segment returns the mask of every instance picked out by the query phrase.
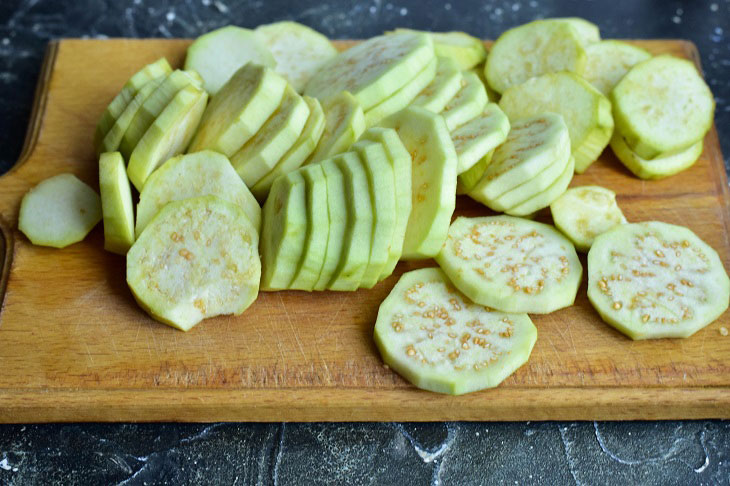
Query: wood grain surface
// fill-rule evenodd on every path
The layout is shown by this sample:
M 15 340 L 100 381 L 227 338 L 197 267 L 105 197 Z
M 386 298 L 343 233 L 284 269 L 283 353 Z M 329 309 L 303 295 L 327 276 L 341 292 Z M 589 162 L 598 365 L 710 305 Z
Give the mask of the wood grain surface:
M 533 316 L 539 338 L 529 362 L 497 388 L 456 398 L 417 390 L 383 365 L 371 337 L 378 307 L 403 272 L 423 265 L 400 263 L 395 274 L 371 290 L 348 293 L 264 292 L 242 316 L 211 318 L 186 334 L 155 322 L 136 306 L 125 282 L 125 258 L 104 252 L 101 224 L 84 241 L 61 250 L 32 246 L 17 229 L 17 214 L 22 195 L 41 180 L 62 172 L 71 172 L 98 189 L 97 161 L 92 147 L 93 129 L 106 105 L 133 71 L 163 55 L 179 67 L 189 40 L 61 40 L 49 46 L 23 155 L 17 165 L 0 179 L 0 301 L 0 422 L 93 421 L 372 421 L 730 418 L 730 337 L 722 336 L 720 328 L 730 328 L 729 313 L 688 339 L 633 342 L 603 323 L 589 304 L 583 283 L 574 306 L 545 316 Z M 572 185 L 597 184 L 616 190 L 619 203 L 629 221 L 658 220 L 687 226 L 718 251 L 727 269 L 730 262 L 728 185 L 715 129 L 707 135 L 703 156 L 692 169 L 660 181 L 642 181 L 632 176 L 608 150 L 585 173 L 574 178 Z M 684 41 L 636 41 L 654 53 L 670 53 L 698 61 L 696 48 Z M 465 198 L 458 199 L 457 214 L 484 215 L 491 212 Z M 544 210 L 539 219 L 549 221 L 549 213 Z

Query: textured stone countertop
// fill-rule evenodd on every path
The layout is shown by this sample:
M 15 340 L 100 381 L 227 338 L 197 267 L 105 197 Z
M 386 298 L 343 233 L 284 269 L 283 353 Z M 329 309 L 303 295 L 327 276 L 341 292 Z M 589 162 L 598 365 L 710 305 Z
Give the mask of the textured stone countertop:
M 730 421 L 678 421 L 674 422 L 616 422 L 295 424 L 136 424 L 0 425 L 0 485 L 51 484 L 398 484 L 657 484 L 730 484 Z M 245 27 L 290 18 L 312 26 L 332 38 L 364 38 L 398 26 L 435 30 L 463 30 L 484 38 L 494 38 L 506 28 L 540 17 L 579 15 L 599 24 L 604 38 L 686 38 L 698 44 L 706 76 L 717 100 L 716 120 L 727 168 L 730 154 L 730 0 L 705 1 L 617 0 L 610 2 L 566 0 L 458 1 L 405 0 L 345 1 L 266 1 L 190 0 L 183 2 L 160 0 L 2 0 L 0 10 L 0 174 L 12 166 L 20 151 L 32 103 L 34 87 L 47 40 L 62 37 L 192 37 L 231 22 Z

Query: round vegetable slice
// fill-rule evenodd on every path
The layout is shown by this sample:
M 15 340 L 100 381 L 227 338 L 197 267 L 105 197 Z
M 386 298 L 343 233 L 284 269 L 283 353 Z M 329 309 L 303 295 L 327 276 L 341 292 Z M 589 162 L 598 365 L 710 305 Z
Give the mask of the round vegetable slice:
M 261 209 L 252 194 L 238 176 L 228 160 L 224 155 L 211 151 L 203 151 L 172 157 L 150 175 L 141 192 L 137 209 L 136 232 L 138 237 L 156 214 L 169 202 L 198 196 L 213 195 L 240 206 L 255 228 L 259 230 L 261 223 Z
M 390 247 L 393 240 L 396 222 L 396 202 L 394 169 L 389 161 L 384 148 L 382 144 L 362 139 L 353 145 L 352 150 L 359 154 L 364 166 L 368 181 L 371 204 L 373 211 L 373 223 L 370 248 L 370 255 L 367 267 L 361 281 L 360 287 L 371 288 L 379 281 L 390 254 Z
M 438 253 L 444 241 L 455 206 L 457 156 L 447 129 L 442 117 L 420 107 L 409 107 L 383 120 L 381 125 L 387 128 L 394 128 L 406 149 L 410 153 L 412 162 L 412 206 L 403 246 L 402 259 L 416 259 L 431 258 Z
M 276 72 L 284 76 L 298 92 L 302 92 L 308 81 L 323 65 L 338 54 L 337 50 L 332 44 L 327 37 L 309 27 L 289 20 L 258 26 L 254 32 L 261 43 L 269 49 L 275 60 Z
M 172 71 L 168 61 L 163 57 L 152 63 L 145 66 L 130 78 L 106 108 L 97 126 L 95 137 L 97 145 L 101 142 L 118 119 L 125 110 L 127 106 L 136 96 L 139 91 L 152 80 L 163 78 Z
M 507 216 L 471 218 L 459 217 L 452 223 L 447 240 L 436 260 L 454 285 L 474 302 L 506 312 L 548 313 L 573 304 L 582 275 L 582 268 L 572 244 L 553 227 L 525 219 Z
M 520 187 L 517 201 L 525 200 L 536 193 L 530 187 L 530 181 L 551 165 L 558 165 L 562 171 L 570 157 L 570 140 L 568 130 L 561 116 L 553 113 L 546 113 L 542 115 L 514 121 L 506 141 L 496 149 L 491 161 L 476 186 L 469 192 L 469 196 L 495 210 L 500 211 L 506 209 L 497 202 L 499 197 L 511 190 Z
M 571 240 L 578 251 L 587 252 L 597 236 L 620 224 L 626 223 L 626 219 L 616 201 L 616 194 L 611 190 L 598 186 L 578 186 L 568 190 L 552 203 L 550 207 L 555 226 Z
M 147 130 L 142 138 L 136 146 L 130 157 L 127 172 L 130 180 L 140 192 L 150 174 L 161 164 L 173 156 L 183 152 L 188 145 L 197 128 L 206 105 L 208 96 L 206 92 L 193 86 L 188 86 L 177 93 L 173 99 Z
M 123 137 L 139 110 L 146 100 L 159 86 L 164 81 L 165 76 L 151 80 L 145 84 L 136 94 L 116 120 L 98 145 L 100 151 L 105 152 L 113 152 L 118 150 L 123 139 Z
M 395 226 L 388 259 L 379 278 L 381 280 L 391 275 L 401 256 L 409 218 L 412 207 L 412 164 L 411 157 L 400 138 L 394 129 L 380 127 L 372 127 L 364 132 L 360 140 L 368 140 L 380 143 L 383 147 L 393 170 L 395 193 Z
M 446 57 L 438 57 L 435 75 L 433 79 L 416 97 L 411 104 L 415 106 L 419 106 L 436 113 L 440 113 L 461 88 L 461 84 L 463 77 L 461 70 L 455 61 Z
M 346 151 L 360 136 L 366 128 L 364 114 L 362 108 L 354 97 L 349 92 L 342 92 L 324 105 L 325 120 L 325 127 L 315 150 L 306 162 L 308 164 L 315 163 Z
M 91 230 L 102 218 L 102 210 L 99 195 L 86 184 L 71 174 L 66 173 L 51 177 L 41 182 L 25 194 L 22 200 L 19 214 L 18 229 L 25 234 L 32 243 L 36 245 L 63 248 L 84 239 Z
M 448 130 L 453 130 L 479 115 L 484 109 L 488 102 L 488 97 L 484 86 L 476 74 L 470 71 L 466 71 L 462 73 L 462 79 L 461 88 L 446 105 L 440 113 L 446 124 Z
M 327 184 L 323 168 L 320 163 L 302 168 L 299 170 L 305 182 L 305 188 L 307 219 L 307 227 L 301 259 L 289 289 L 312 291 L 320 275 L 325 259 L 330 225 L 327 204 Z
M 703 151 L 703 139 L 684 150 L 667 154 L 661 154 L 650 160 L 644 159 L 637 154 L 627 145 L 625 139 L 617 130 L 610 141 L 610 145 L 615 155 L 633 174 L 642 179 L 659 179 L 676 174 L 691 167 L 699 158 Z
M 315 149 L 324 131 L 325 125 L 325 116 L 322 107 L 317 99 L 306 96 L 302 97 L 309 107 L 310 113 L 303 129 L 299 137 L 292 147 L 280 158 L 275 167 L 252 187 L 251 191 L 257 199 L 261 200 L 265 199 L 275 179 L 292 171 L 297 169 L 302 165 Z
M 432 38 L 436 55 L 445 58 L 453 59 L 460 70 L 468 70 L 486 60 L 486 50 L 482 41 L 461 31 L 442 32 L 420 31 L 402 28 L 399 28 L 392 31 L 396 33 L 407 32 L 421 32 L 427 34 Z
M 347 224 L 344 232 L 342 250 L 339 261 L 327 287 L 332 290 L 347 291 L 355 291 L 361 284 L 362 278 L 367 268 L 370 256 L 374 216 L 371 202 L 367 177 L 362 159 L 354 152 L 347 152 L 338 155 L 333 158 L 343 175 L 347 213 Z
M 202 85 L 199 75 L 192 71 L 185 71 L 175 70 L 162 80 L 151 93 L 142 100 L 142 104 L 135 110 L 132 117 L 122 135 L 122 139 L 118 142 L 118 148 L 124 157 L 129 158 L 134 150 L 149 128 L 162 113 L 180 91 L 189 86 L 202 89 Z M 126 122 L 120 118 L 120 122 Z M 110 136 L 115 135 L 110 132 Z M 109 145 L 110 149 L 114 145 Z
M 571 179 L 565 174 L 568 166 L 574 171 L 574 159 L 569 155 L 564 163 L 555 163 L 550 165 L 531 178 L 497 197 L 489 203 L 489 207 L 494 210 L 504 212 L 509 208 L 513 208 L 548 190 L 562 177 L 566 178 L 569 183 Z
M 443 271 L 437 268 L 425 268 L 405 273 L 379 308 L 374 334 L 374 338 L 383 359 L 389 366 L 417 387 L 436 392 L 458 395 L 497 386 L 527 361 L 537 338 L 537 329 L 526 314 L 507 314 L 473 303 L 450 283 Z
M 565 23 L 572 26 L 580 41 L 583 46 L 586 47 L 592 44 L 597 43 L 601 40 L 599 28 L 598 26 L 582 18 L 576 17 L 563 17 L 559 18 L 545 19 L 549 22 Z
M 561 72 L 547 74 L 527 81 L 504 92 L 499 105 L 510 120 L 552 112 L 559 114 L 563 117 L 570 133 L 572 153 L 575 159 L 576 172 L 583 173 L 592 162 L 596 160 L 609 142 L 614 127 L 611 112 L 611 102 L 589 83 L 573 73 Z
M 280 290 L 289 288 L 297 270 L 303 253 L 307 228 L 305 180 L 299 171 L 294 171 L 276 180 L 273 185 L 262 211 L 261 256 L 262 269 L 261 284 L 261 290 Z
M 224 314 L 240 315 L 258 296 L 261 269 L 258 252 L 258 233 L 240 207 L 213 196 L 203 196 L 173 202 L 164 207 L 137 240 L 127 254 L 127 283 L 141 307 L 157 320 L 183 331 L 189 330 L 203 319 Z
M 130 184 L 126 172 L 124 160 L 119 152 L 109 152 L 101 154 L 99 162 L 99 180 L 104 232 L 104 248 L 108 251 L 119 254 L 125 255 L 135 241 L 134 222 L 134 214 Z
M 396 34 L 374 37 L 339 54 L 322 67 L 309 81 L 305 89 L 305 94 L 325 101 L 344 91 L 351 92 L 365 111 L 382 101 L 403 86 L 425 67 L 435 56 L 431 38 L 426 34 L 405 32 Z
M 316 165 L 321 165 L 325 176 L 327 188 L 327 204 L 329 223 L 327 243 L 324 262 L 318 278 L 314 286 L 314 290 L 325 290 L 336 270 L 341 258 L 345 235 L 348 224 L 347 200 L 344 177 L 341 170 L 333 159 L 328 159 Z M 355 154 L 341 154 L 341 157 L 351 157 Z
M 587 61 L 583 77 L 607 97 L 613 88 L 634 65 L 650 58 L 650 54 L 645 50 L 617 40 L 605 40 L 586 47 Z
M 203 77 L 205 90 L 214 96 L 240 68 L 248 63 L 253 63 L 272 68 L 276 67 L 276 62 L 270 51 L 261 42 L 253 31 L 235 26 L 227 26 L 212 31 L 197 38 L 188 48 L 185 63 L 185 69 L 191 69 L 197 71 Z
M 211 149 L 230 157 L 236 152 L 252 137 L 257 133 L 281 103 L 287 84 L 286 80 L 270 69 L 250 62 L 238 70 L 212 98 L 204 113 L 200 126 L 190 146 L 189 152 Z
M 493 157 L 495 150 L 491 150 L 468 170 L 457 176 L 457 187 L 456 191 L 457 195 L 461 195 L 468 194 L 477 184 L 480 181 L 484 174 Z
M 527 217 L 539 210 L 547 207 L 556 199 L 566 191 L 574 175 L 574 160 L 571 156 L 564 170 L 559 176 L 548 188 L 541 192 L 537 192 L 526 200 L 506 210 L 505 213 L 510 215 Z
M 384 118 L 408 106 L 414 99 L 434 78 L 436 71 L 437 61 L 435 56 L 426 66 L 422 71 L 417 74 L 406 84 L 397 91 L 382 101 L 365 112 L 365 118 L 366 126 L 370 127 L 375 125 Z
M 453 31 L 449 32 L 432 32 L 431 35 L 434 42 L 434 48 L 437 56 L 448 57 L 456 61 L 462 70 L 471 69 L 484 61 L 487 56 L 486 50 L 483 42 L 477 38 L 460 31 Z
M 296 92 L 291 86 L 287 86 L 280 105 L 259 130 L 246 144 L 231 157 L 231 163 L 248 187 L 252 187 L 276 166 L 278 162 L 289 149 L 294 145 L 301 134 L 309 115 L 309 108 L 306 102 Z
M 703 138 L 712 125 L 715 105 L 714 97 L 692 62 L 666 55 L 662 55 L 637 64 L 624 76 L 611 93 L 616 126 L 632 150 L 645 159 L 651 159 L 664 153 L 684 150 Z
M 491 88 L 488 83 L 485 77 L 484 69 L 484 65 L 480 65 L 470 70 L 472 72 L 477 75 L 477 76 L 484 87 L 488 96 L 488 100 L 498 103 L 499 99 L 501 98 L 501 94 L 498 93 Z
M 451 132 L 451 136 L 458 157 L 457 173 L 461 174 L 469 169 L 487 154 L 505 141 L 510 130 L 510 124 L 508 119 L 496 103 L 488 103 L 482 114 L 461 126 Z
M 582 38 L 571 23 L 551 20 L 538 20 L 508 30 L 500 36 L 491 48 L 485 67 L 485 75 L 490 86 L 499 93 L 504 93 L 508 88 L 522 84 L 529 79 L 553 72 L 569 71 L 581 74 L 585 68 L 586 57 Z
M 730 280 L 717 253 L 688 228 L 653 221 L 620 225 L 596 238 L 588 255 L 588 298 L 605 322 L 633 339 L 649 339 L 671 337 L 688 337 L 718 318 L 728 307 L 730 296 Z

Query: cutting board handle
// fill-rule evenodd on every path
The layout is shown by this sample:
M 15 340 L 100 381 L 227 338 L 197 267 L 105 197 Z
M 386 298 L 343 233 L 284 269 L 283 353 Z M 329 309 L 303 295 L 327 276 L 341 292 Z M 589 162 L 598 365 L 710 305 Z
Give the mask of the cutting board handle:
M 47 45 L 42 66 L 36 86 L 33 105 L 23 147 L 16 163 L 8 172 L 0 176 L 0 312 L 2 307 L 14 249 L 13 238 L 13 229 L 16 224 L 16 217 L 9 217 L 10 214 L 15 214 L 14 205 L 18 205 L 18 198 L 9 188 L 12 184 L 13 179 L 20 177 L 19 171 L 30 159 L 38 141 L 47 104 L 49 91 L 48 87 L 58 52 L 59 41 L 52 41 Z

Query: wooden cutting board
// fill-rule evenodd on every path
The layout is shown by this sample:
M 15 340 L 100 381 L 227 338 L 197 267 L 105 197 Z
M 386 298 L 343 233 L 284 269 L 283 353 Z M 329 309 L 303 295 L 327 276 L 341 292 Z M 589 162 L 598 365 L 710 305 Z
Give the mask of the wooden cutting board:
M 575 305 L 549 315 L 532 317 L 540 333 L 530 361 L 496 389 L 455 397 L 417 390 L 382 364 L 371 336 L 379 305 L 402 273 L 417 265 L 400 263 L 396 274 L 372 289 L 349 293 L 264 292 L 242 316 L 210 319 L 186 334 L 155 322 L 136 306 L 125 282 L 125 259 L 104 251 L 101 224 L 84 241 L 61 250 L 32 246 L 16 228 L 19 204 L 24 192 L 46 177 L 70 171 L 97 188 L 97 163 L 92 146 L 93 129 L 105 106 L 128 77 L 143 65 L 165 55 L 173 65 L 181 65 L 188 40 L 63 40 L 49 45 L 23 155 L 14 169 L 0 178 L 0 302 L 0 422 L 96 421 L 392 421 L 730 418 L 730 336 L 722 336 L 721 328 L 730 328 L 729 313 L 688 339 L 633 342 L 603 323 L 588 302 L 583 284 Z M 715 129 L 707 135 L 703 156 L 692 169 L 662 181 L 645 182 L 635 178 L 607 151 L 584 175 L 576 176 L 572 185 L 599 184 L 614 190 L 629 221 L 658 220 L 688 226 L 719 252 L 727 269 L 730 263 L 728 185 Z M 655 53 L 669 53 L 699 61 L 695 46 L 682 40 L 636 42 Z M 484 215 L 489 211 L 465 198 L 458 201 L 457 214 Z M 540 219 L 550 221 L 546 210 Z

